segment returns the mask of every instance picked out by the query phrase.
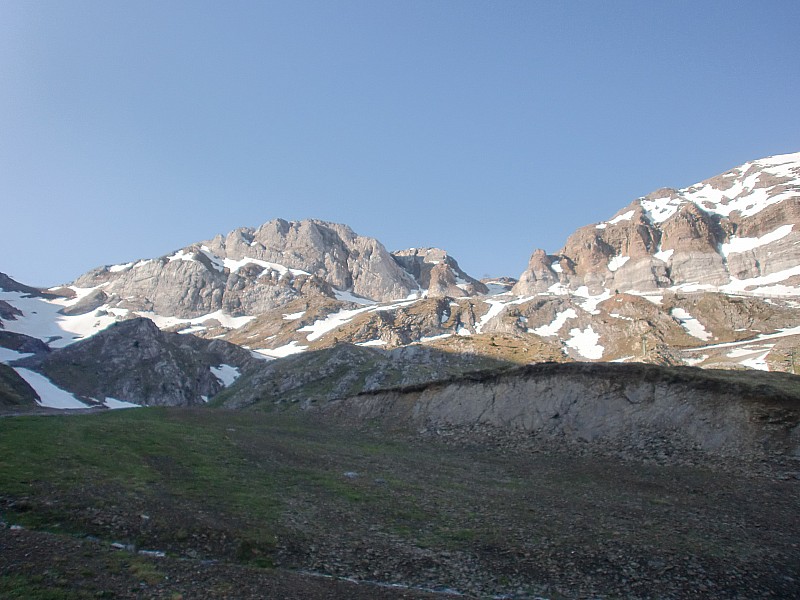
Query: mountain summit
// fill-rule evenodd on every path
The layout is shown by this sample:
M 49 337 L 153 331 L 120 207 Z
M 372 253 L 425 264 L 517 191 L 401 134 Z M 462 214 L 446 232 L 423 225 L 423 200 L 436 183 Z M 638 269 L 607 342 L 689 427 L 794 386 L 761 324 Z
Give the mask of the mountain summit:
M 570 236 L 563 249 L 553 256 L 540 251 L 534 253 L 514 292 L 521 295 L 557 290 L 561 286 L 574 289 L 584 285 L 593 291 L 612 290 L 645 292 L 663 289 L 694 291 L 752 292 L 762 295 L 798 295 L 800 280 L 800 254 L 797 249 L 800 239 L 800 152 L 751 162 L 685 189 L 662 189 L 635 200 L 608 221 L 583 227 Z

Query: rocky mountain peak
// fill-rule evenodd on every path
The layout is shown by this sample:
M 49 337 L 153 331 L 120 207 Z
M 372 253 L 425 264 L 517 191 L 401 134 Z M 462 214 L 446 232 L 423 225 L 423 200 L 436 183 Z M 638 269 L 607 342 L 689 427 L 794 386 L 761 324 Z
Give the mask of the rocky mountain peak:
M 794 272 L 799 257 L 794 247 L 800 240 L 800 152 L 754 161 L 684 189 L 664 188 L 635 200 L 608 221 L 579 228 L 556 255 L 545 258 L 537 251 L 513 292 L 523 294 L 546 291 L 556 284 L 574 289 L 585 285 L 594 290 L 650 291 L 667 288 L 682 289 L 692 285 L 695 289 L 754 291 L 764 284 L 782 282 L 800 274 Z
M 464 297 L 487 293 L 488 289 L 484 284 L 470 276 L 462 270 L 455 259 L 448 255 L 446 251 L 438 248 L 412 248 L 393 252 L 392 256 L 399 265 L 414 278 L 420 288 L 428 290 L 428 297 Z

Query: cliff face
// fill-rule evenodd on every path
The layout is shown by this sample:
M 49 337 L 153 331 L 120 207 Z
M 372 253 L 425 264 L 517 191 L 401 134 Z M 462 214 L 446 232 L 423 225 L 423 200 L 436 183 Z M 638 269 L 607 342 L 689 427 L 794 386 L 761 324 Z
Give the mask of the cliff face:
M 593 292 L 604 289 L 645 292 L 666 288 L 688 288 L 727 291 L 754 291 L 766 285 L 778 284 L 795 286 L 800 275 L 796 268 L 800 261 L 800 157 L 800 153 L 773 157 L 749 163 L 683 190 L 663 189 L 637 199 L 608 221 L 578 229 L 556 255 L 548 256 L 542 251 L 535 251 L 529 266 L 514 289 L 515 294 L 533 294 L 552 290 L 555 283 L 573 289 L 586 285 Z
M 79 288 L 95 288 L 103 284 L 104 303 L 115 308 L 139 311 L 151 311 L 160 315 L 191 318 L 222 311 L 231 316 L 258 315 L 280 307 L 300 297 L 335 297 L 337 292 L 348 292 L 370 300 L 383 301 L 406 297 L 421 290 L 416 280 L 397 263 L 389 252 L 376 239 L 356 235 L 348 226 L 318 221 L 289 222 L 279 219 L 267 223 L 256 229 L 241 228 L 222 236 L 181 249 L 172 255 L 128 264 L 98 268 L 80 277 L 73 285 Z

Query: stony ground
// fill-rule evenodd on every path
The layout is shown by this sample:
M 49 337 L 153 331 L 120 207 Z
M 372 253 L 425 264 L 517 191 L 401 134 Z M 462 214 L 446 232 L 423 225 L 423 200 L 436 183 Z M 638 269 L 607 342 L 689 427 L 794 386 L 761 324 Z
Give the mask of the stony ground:
M 342 428 L 303 418 L 203 410 L 138 410 L 125 415 L 0 419 L 0 512 L 7 525 L 0 530 L 0 598 L 420 598 L 457 593 L 475 598 L 800 598 L 800 483 L 793 460 L 778 459 L 758 465 L 642 457 L 614 457 L 606 453 L 511 442 L 462 432 L 450 435 Z M 51 452 L 59 471 L 42 470 L 51 459 L 43 434 L 60 448 Z M 164 551 L 165 557 L 137 553 L 141 550 Z

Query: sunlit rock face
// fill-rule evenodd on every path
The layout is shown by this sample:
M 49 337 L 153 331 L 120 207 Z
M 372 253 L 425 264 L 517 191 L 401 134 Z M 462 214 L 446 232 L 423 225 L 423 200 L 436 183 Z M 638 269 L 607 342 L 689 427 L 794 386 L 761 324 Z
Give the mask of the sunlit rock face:
M 746 292 L 769 286 L 797 287 L 800 260 L 800 152 L 754 161 L 682 190 L 662 189 L 635 200 L 606 222 L 583 227 L 570 236 L 562 250 L 551 257 L 538 250 L 514 290 L 518 295 L 544 291 L 556 282 L 572 289 L 585 285 L 591 290 L 606 288 L 622 291 L 650 291 L 667 288 L 692 287 L 697 289 Z

